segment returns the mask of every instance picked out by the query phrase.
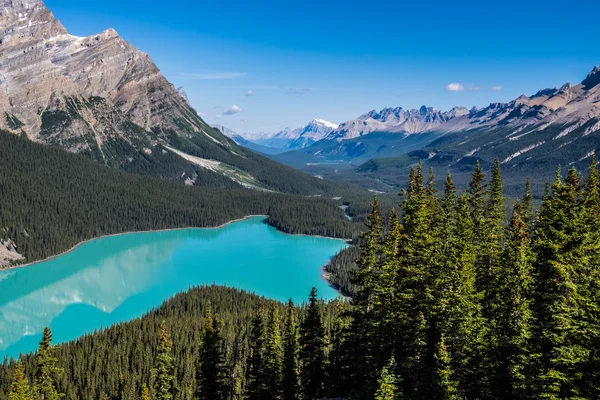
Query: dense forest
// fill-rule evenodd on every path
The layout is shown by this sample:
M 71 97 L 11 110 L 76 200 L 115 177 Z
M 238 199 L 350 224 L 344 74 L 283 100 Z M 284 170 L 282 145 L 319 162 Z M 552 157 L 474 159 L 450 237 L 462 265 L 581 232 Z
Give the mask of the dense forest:
M 74 155 L 56 148 L 37 144 L 11 134 L 0 132 L 0 239 L 11 239 L 16 243 L 18 252 L 28 261 L 38 260 L 65 251 L 81 241 L 103 235 L 130 231 L 153 230 L 170 228 L 218 226 L 228 221 L 250 215 L 269 215 L 268 223 L 287 233 L 303 233 L 350 239 L 358 234 L 361 224 L 346 219 L 338 201 L 325 198 L 263 192 L 241 189 L 229 189 L 209 187 L 188 187 L 178 183 L 150 177 L 130 174 L 95 163 L 83 156 Z
M 600 177 L 594 157 L 585 180 L 573 167 L 564 178 L 559 169 L 538 210 L 534 215 L 529 184 L 508 217 L 505 212 L 500 163 L 496 160 L 489 183 L 477 164 L 467 191 L 459 194 L 449 174 L 442 191 L 437 189 L 432 171 L 427 178 L 420 167 L 412 170 L 398 210 L 383 218 L 377 198 L 373 201 L 352 279 L 354 294 L 350 301 L 320 302 L 312 291 L 308 303 L 299 307 L 271 302 L 235 290 L 214 287 L 197 289 L 177 296 L 140 320 L 118 325 L 51 350 L 49 330 L 37 355 L 24 356 L 20 364 L 6 361 L 0 372 L 0 393 L 13 399 L 41 398 L 39 388 L 48 388 L 48 393 L 65 393 L 68 398 L 127 399 L 292 399 L 343 398 L 384 400 L 403 399 L 599 399 L 600 286 Z M 33 393 L 33 397 L 18 396 L 24 392 Z

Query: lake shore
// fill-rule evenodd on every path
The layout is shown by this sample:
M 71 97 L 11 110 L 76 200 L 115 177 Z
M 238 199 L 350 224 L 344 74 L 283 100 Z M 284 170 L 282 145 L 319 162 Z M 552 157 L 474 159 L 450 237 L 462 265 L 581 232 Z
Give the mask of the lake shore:
M 41 260 L 34 261 L 24 264 L 19 264 L 2 267 L 0 267 L 0 272 L 24 268 L 52 260 L 65 255 L 74 251 L 83 245 L 90 242 L 101 239 L 106 238 L 125 235 L 144 233 L 163 232 L 196 229 L 221 229 L 233 223 L 240 222 L 252 218 L 259 217 L 268 218 L 268 215 L 260 214 L 256 215 L 250 215 L 228 221 L 218 226 L 210 227 L 189 227 L 173 228 L 153 230 L 133 231 L 124 232 L 104 235 L 92 238 L 78 243 L 68 250 Z M 330 237 L 319 235 L 297 234 L 288 233 L 280 230 L 270 225 L 268 225 L 285 234 L 297 236 L 306 236 L 346 241 L 345 242 L 351 245 L 351 240 Z

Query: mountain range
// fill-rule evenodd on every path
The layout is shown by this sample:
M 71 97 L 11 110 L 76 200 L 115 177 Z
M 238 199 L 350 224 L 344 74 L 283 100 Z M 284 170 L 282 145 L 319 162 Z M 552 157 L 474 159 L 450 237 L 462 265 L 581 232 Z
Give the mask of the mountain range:
M 470 169 L 477 160 L 489 167 L 494 157 L 498 157 L 510 174 L 527 174 L 545 177 L 560 164 L 566 167 L 572 165 L 581 166 L 600 146 L 600 67 L 594 67 L 583 81 L 576 85 L 566 84 L 558 88 L 543 89 L 530 96 L 523 95 L 507 103 L 493 103 L 481 109 L 457 107 L 445 112 L 424 106 L 417 110 L 405 110 L 399 107 L 367 112 L 354 120 L 342 123 L 323 139 L 303 149 L 272 156 L 276 160 L 314 174 L 337 180 L 356 180 L 355 173 L 372 178 L 379 183 L 402 184 L 407 171 L 403 168 L 420 161 L 444 170 Z
M 305 148 L 327 137 L 333 131 L 340 125 L 321 119 L 314 119 L 303 127 L 295 129 L 286 128 L 276 133 L 264 133 L 260 132 L 238 133 L 220 125 L 212 125 L 219 128 L 226 136 L 231 138 L 239 144 L 250 149 L 267 154 L 276 154 Z
M 0 55 L 0 91 L 0 128 L 41 143 L 60 147 L 71 152 L 85 155 L 100 163 L 130 172 L 140 173 L 183 182 L 190 185 L 229 186 L 307 194 L 321 193 L 329 184 L 280 165 L 264 157 L 246 150 L 203 121 L 189 103 L 184 90 L 175 88 L 162 74 L 149 55 L 140 51 L 122 38 L 112 29 L 87 37 L 71 36 L 41 0 L 0 0 Z

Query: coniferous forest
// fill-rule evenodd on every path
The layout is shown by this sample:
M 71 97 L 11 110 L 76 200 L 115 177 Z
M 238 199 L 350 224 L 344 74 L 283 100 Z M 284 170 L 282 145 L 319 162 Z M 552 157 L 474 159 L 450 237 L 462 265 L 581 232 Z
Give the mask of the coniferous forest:
M 18 252 L 29 262 L 55 255 L 67 250 L 82 241 L 108 234 L 136 231 L 189 227 L 212 227 L 249 215 L 269 215 L 267 223 L 287 233 L 298 234 L 312 234 L 349 239 L 359 234 L 361 224 L 347 220 L 337 202 L 329 199 L 249 190 L 211 187 L 187 187 L 181 184 L 156 178 L 126 173 L 100 165 L 83 156 L 68 153 L 60 149 L 38 144 L 12 134 L 0 131 L 0 240 L 12 239 L 16 243 Z
M 321 398 L 388 399 L 599 399 L 600 283 L 598 265 L 600 258 L 600 179 L 594 157 L 584 177 L 572 168 L 563 176 L 559 170 L 553 183 L 548 185 L 541 207 L 534 212 L 528 184 L 524 184 L 523 199 L 516 202 L 510 215 L 505 215 L 500 163 L 496 161 L 489 180 L 477 164 L 467 191 L 458 193 L 449 174 L 442 188 L 436 188 L 433 172 L 426 174 L 420 166 L 411 171 L 408 188 L 403 192 L 398 209 L 382 216 L 377 198 L 373 201 L 352 279 L 353 297 L 347 301 L 321 302 L 313 289 L 305 305 L 282 304 L 232 289 L 208 286 L 179 295 L 144 317 L 54 348 L 50 345 L 51 333 L 48 329 L 37 354 L 24 356 L 19 363 L 5 361 L 0 373 L 0 398 L 21 399 L 75 398 L 98 399 L 316 399 Z

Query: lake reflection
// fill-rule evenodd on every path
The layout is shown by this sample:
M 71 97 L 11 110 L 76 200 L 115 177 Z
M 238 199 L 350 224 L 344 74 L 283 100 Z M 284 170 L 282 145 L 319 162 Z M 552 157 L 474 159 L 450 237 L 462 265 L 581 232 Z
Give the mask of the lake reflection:
M 322 297 L 331 298 L 337 294 L 321 278 L 321 268 L 334 255 L 347 245 L 341 241 L 315 237 L 286 235 L 264 224 L 260 216 L 216 229 L 192 229 L 123 235 L 104 238 L 86 243 L 75 250 L 58 258 L 21 269 L 0 272 L 0 356 L 13 356 L 35 349 L 45 326 L 52 326 L 56 343 L 70 340 L 99 328 L 138 317 L 171 296 L 192 286 L 214 283 L 238 287 L 282 301 L 292 298 L 296 303 L 305 300 L 312 286 L 317 286 Z

